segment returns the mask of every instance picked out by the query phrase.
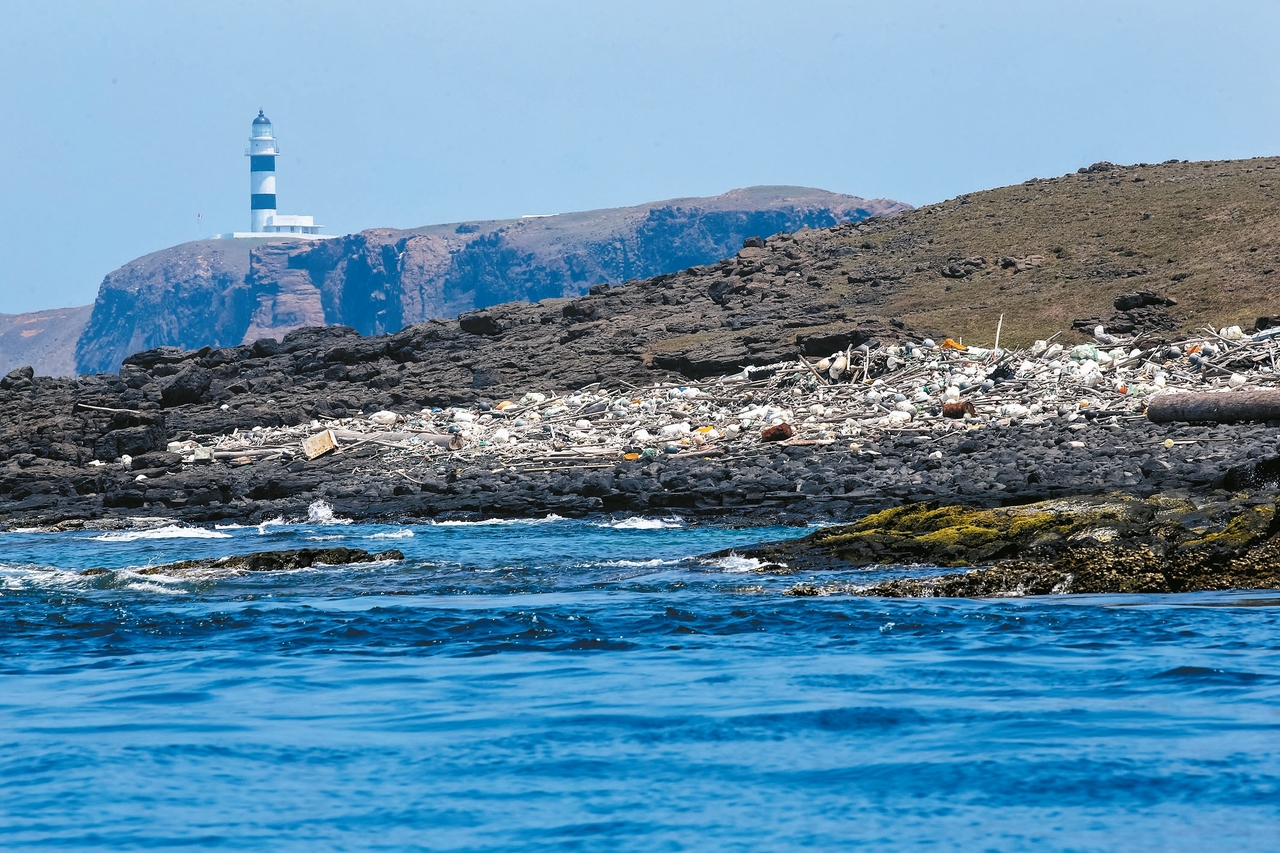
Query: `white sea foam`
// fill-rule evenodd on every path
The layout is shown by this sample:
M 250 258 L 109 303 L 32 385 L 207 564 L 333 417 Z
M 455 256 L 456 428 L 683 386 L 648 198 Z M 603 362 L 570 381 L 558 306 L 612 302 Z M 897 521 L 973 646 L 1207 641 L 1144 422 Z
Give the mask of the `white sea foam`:
M 338 569 L 343 571 L 354 570 L 365 570 L 373 568 L 383 568 L 397 564 L 401 561 L 393 559 L 385 559 L 353 564 L 330 564 L 322 562 L 316 562 L 308 569 L 289 570 L 292 571 L 314 571 L 322 569 Z
M 269 533 L 269 528 L 276 527 L 282 527 L 290 525 L 289 521 L 282 517 L 277 517 L 272 519 L 268 519 L 256 525 L 251 524 L 247 525 L 235 523 L 219 524 L 214 524 L 214 529 L 222 531 L 252 529 L 256 529 L 260 535 L 265 535 Z
M 404 539 L 414 537 L 414 533 L 411 529 L 405 528 L 391 532 L 381 532 L 372 534 L 364 538 L 373 539 Z
M 470 521 L 448 520 L 431 522 L 436 526 L 497 526 L 539 524 L 566 520 L 564 518 L 553 513 L 541 519 L 487 519 L 476 521 Z
M 59 569 L 48 566 L 28 564 L 0 564 L 0 589 L 11 591 L 23 590 L 33 586 L 44 588 L 53 587 L 64 587 L 81 583 L 85 580 L 77 572 Z
M 105 533 L 90 538 L 94 541 L 111 542 L 131 542 L 141 540 L 181 539 L 185 538 L 198 539 L 220 539 L 231 538 L 230 534 L 214 530 L 171 524 L 162 527 L 145 530 L 135 530 Z
M 172 595 L 185 595 L 189 594 L 188 590 L 182 588 L 166 586 L 152 581 L 143 581 L 141 582 L 132 582 L 128 584 L 127 588 L 131 590 L 158 593 Z
M 339 534 L 331 534 L 327 535 L 314 535 L 306 536 L 305 539 L 309 541 L 326 541 L 341 540 L 347 538 L 345 535 Z
M 713 561 L 712 564 L 719 567 L 727 572 L 738 573 L 752 572 L 760 568 L 763 564 L 760 560 L 753 558 L 731 554 Z
M 678 529 L 684 526 L 682 520 L 674 517 L 664 519 L 640 517 L 632 517 L 623 520 L 611 522 L 602 522 L 597 526 L 603 526 L 618 530 L 643 530 Z
M 657 558 L 648 560 L 617 560 L 607 561 L 596 564 L 582 564 L 586 566 L 595 565 L 613 567 L 636 568 L 657 568 L 657 567 L 678 565 L 683 560 L 664 559 Z
M 308 523 L 315 525 L 347 525 L 352 523 L 351 519 L 343 518 L 334 514 L 332 506 L 321 498 L 308 506 Z

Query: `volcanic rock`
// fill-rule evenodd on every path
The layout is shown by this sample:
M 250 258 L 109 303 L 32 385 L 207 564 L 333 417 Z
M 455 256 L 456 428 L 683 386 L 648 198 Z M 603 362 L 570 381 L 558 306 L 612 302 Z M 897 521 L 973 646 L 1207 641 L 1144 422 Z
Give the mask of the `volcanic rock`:
M 344 547 L 329 548 L 286 550 L 259 552 L 244 555 L 183 561 L 138 569 L 135 573 L 145 575 L 181 575 L 214 571 L 230 573 L 296 570 L 322 564 L 333 566 L 348 565 L 404 559 L 404 553 L 394 549 L 376 553 Z M 83 570 L 82 575 L 106 574 L 106 570 L 99 569 Z

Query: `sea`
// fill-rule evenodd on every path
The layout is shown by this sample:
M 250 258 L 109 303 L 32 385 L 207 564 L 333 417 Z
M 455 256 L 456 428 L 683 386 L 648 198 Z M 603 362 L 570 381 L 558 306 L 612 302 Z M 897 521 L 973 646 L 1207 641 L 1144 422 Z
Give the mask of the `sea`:
M 1280 594 L 1269 592 L 939 600 L 784 596 L 796 582 L 865 582 L 928 567 L 773 575 L 741 555 L 707 561 L 698 555 L 811 532 L 793 527 L 726 529 L 667 518 L 612 518 L 377 525 L 350 523 L 320 505 L 306 517 L 252 526 L 191 527 L 158 519 L 138 530 L 0 533 L 0 850 L 683 851 L 887 850 L 1268 851 L 1280 849 Z M 141 567 L 264 550 L 336 546 L 403 551 L 405 560 L 242 575 L 211 569 L 184 578 L 138 573 Z

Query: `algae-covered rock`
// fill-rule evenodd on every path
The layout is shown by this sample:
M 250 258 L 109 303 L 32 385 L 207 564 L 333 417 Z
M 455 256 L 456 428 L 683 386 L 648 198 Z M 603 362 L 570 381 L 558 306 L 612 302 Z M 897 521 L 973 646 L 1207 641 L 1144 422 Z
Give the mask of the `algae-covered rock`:
M 1088 498 L 1069 501 L 1051 501 L 1016 507 L 988 509 L 922 504 L 905 505 L 874 513 L 853 524 L 825 528 L 803 539 L 763 546 L 749 554 L 758 559 L 784 563 L 800 569 L 842 568 L 880 564 L 919 563 L 951 567 L 980 565 L 1031 555 L 1046 560 L 1080 544 L 1137 538 L 1149 533 L 1157 510 L 1146 501 L 1128 499 Z
M 972 509 L 960 506 L 909 505 L 871 514 L 855 524 L 826 528 L 800 540 L 764 545 L 744 555 L 805 571 L 902 564 L 976 568 L 962 573 L 895 579 L 866 586 L 843 584 L 797 586 L 791 594 L 809 595 L 833 592 L 912 597 L 972 597 L 1074 593 L 1144 593 L 1249 588 L 1280 588 L 1280 543 L 1275 502 L 1272 496 L 1237 496 L 1197 502 L 1180 496 L 1100 498 L 1044 502 L 1005 509 Z

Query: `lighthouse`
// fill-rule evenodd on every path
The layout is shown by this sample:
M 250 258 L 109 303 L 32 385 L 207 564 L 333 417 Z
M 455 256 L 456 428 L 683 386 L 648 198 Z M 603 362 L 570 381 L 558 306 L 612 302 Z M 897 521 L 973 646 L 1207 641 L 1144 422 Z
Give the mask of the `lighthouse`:
M 260 109 L 257 117 L 253 120 L 249 147 L 245 153 L 250 159 L 250 198 L 251 220 L 249 232 L 235 232 L 232 237 L 260 237 L 264 235 L 306 235 L 305 239 L 319 239 L 328 236 L 319 234 L 323 226 L 315 224 L 312 216 L 284 215 L 277 213 L 276 176 L 276 164 L 279 151 L 271 122 Z
M 275 164 L 278 153 L 272 124 L 261 109 L 252 124 L 249 150 L 245 153 L 250 157 L 251 232 L 265 232 L 276 215 L 276 191 Z

